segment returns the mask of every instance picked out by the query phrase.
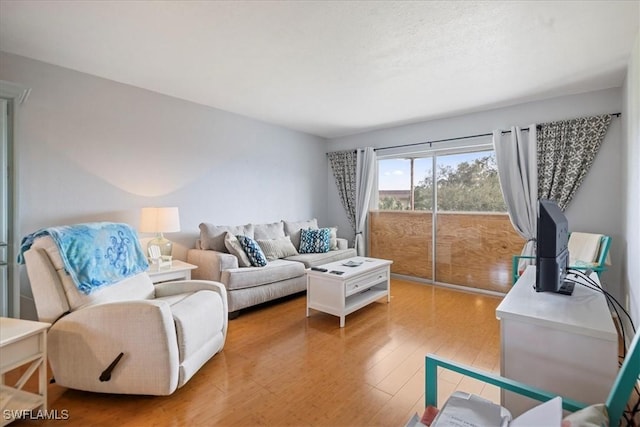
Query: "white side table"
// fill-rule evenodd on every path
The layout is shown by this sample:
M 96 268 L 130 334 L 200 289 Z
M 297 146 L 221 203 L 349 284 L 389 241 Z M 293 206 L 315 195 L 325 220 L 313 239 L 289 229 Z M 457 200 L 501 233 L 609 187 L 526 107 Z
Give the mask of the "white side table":
M 147 273 L 154 284 L 167 281 L 178 280 L 191 280 L 191 270 L 196 269 L 196 265 L 191 264 L 178 260 L 173 260 L 171 266 L 165 267 L 150 266 L 150 267 Z
M 47 412 L 47 354 L 46 333 L 51 324 L 47 323 L 31 321 L 19 319 L 0 317 L 0 413 L 1 426 L 9 423 L 19 416 L 21 411 L 31 411 L 37 408 L 41 407 L 43 411 Z M 26 364 L 30 365 L 14 386 L 5 385 L 5 373 Z M 38 370 L 38 393 L 27 392 L 22 389 L 26 382 Z

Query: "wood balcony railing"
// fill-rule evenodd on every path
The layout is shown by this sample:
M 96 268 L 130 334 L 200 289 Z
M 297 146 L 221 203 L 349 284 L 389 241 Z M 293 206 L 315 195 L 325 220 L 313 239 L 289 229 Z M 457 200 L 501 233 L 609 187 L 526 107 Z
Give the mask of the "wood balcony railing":
M 428 211 L 371 211 L 369 218 L 369 253 L 373 257 L 393 260 L 391 272 L 441 282 L 500 292 L 507 292 L 511 285 L 511 255 L 519 254 L 525 242 L 513 229 L 507 214 L 495 213 L 440 212 L 437 216 L 436 243 L 436 270 L 434 275 L 432 264 L 433 255 L 432 244 L 432 213 Z

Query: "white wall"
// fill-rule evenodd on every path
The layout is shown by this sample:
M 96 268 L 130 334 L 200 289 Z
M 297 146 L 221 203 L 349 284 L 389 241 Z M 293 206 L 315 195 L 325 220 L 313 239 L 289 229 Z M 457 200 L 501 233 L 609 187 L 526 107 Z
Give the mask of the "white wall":
M 630 58 L 624 89 L 623 121 L 625 132 L 623 151 L 623 187 L 624 201 L 622 210 L 623 214 L 623 232 L 626 244 L 622 264 L 622 284 L 625 297 L 624 302 L 630 313 L 636 326 L 640 325 L 640 32 L 636 38 Z
M 180 206 L 182 232 L 166 236 L 179 244 L 175 249 L 178 259 L 195 243 L 200 221 L 227 224 L 270 222 L 282 219 L 303 220 L 316 216 L 321 224 L 327 224 L 326 140 L 211 108 L 26 58 L 0 52 L 0 79 L 22 84 L 31 89 L 30 96 L 21 109 L 17 130 L 20 225 L 22 235 L 46 226 L 98 220 L 122 221 L 137 226 L 139 222 L 139 208 L 146 206 Z M 27 301 L 22 305 L 23 317 L 28 317 L 32 309 Z M 23 274 L 22 294 L 31 295 Z
M 622 88 L 614 88 L 599 91 L 522 104 L 444 119 L 436 120 L 364 133 L 330 140 L 329 151 L 334 151 L 369 146 L 376 148 L 480 134 L 490 133 L 495 129 L 509 129 L 512 125 L 525 126 L 532 124 L 606 113 L 620 112 L 622 108 Z M 603 276 L 603 281 L 616 296 L 621 294 L 621 268 L 623 252 L 622 214 L 621 210 L 623 195 L 621 188 L 622 176 L 622 120 L 613 118 L 605 139 L 590 171 L 566 212 L 571 230 L 604 233 L 612 236 L 611 256 L 614 264 Z M 335 183 L 331 174 L 328 179 L 329 222 L 338 224 L 342 230 L 350 230 L 349 224 L 340 203 Z

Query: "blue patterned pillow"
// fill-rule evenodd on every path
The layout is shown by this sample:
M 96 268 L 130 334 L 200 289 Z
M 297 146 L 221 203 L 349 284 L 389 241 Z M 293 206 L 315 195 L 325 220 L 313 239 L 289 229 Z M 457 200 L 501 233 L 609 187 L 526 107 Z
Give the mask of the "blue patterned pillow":
M 267 260 L 263 252 L 257 242 L 251 238 L 246 236 L 240 235 L 235 236 L 238 240 L 242 248 L 245 252 L 250 261 L 252 266 L 261 267 L 267 265 Z
M 300 242 L 299 253 L 327 253 L 330 249 L 330 238 L 331 232 L 329 228 L 310 229 L 302 229 L 300 232 Z

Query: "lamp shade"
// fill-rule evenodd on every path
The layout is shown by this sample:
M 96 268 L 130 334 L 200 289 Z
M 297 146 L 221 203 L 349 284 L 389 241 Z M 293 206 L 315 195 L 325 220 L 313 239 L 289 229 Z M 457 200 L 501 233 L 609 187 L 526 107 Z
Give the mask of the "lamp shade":
M 175 232 L 180 231 L 179 211 L 177 207 L 146 207 L 141 209 L 141 218 L 139 231 L 142 232 L 156 233 Z

